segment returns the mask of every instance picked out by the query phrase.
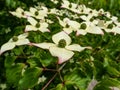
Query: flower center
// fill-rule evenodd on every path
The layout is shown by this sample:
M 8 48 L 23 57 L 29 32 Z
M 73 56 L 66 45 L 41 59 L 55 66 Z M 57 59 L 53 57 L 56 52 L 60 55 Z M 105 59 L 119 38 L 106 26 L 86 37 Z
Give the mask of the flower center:
M 83 10 L 82 8 L 81 12 L 85 11 Z
M 69 25 L 67 23 L 65 27 L 68 28 L 69 28 Z
M 108 29 L 112 29 L 113 28 L 113 24 L 112 23 L 107 26 Z
M 90 20 L 91 22 L 95 20 L 94 19 L 93 16 Z
M 21 14 L 24 15 L 26 13 L 22 12 Z
M 36 11 L 35 14 L 37 17 L 39 15 L 38 11 Z
M 41 27 L 40 26 L 40 23 L 38 23 L 34 26 L 37 28 Z
M 64 48 L 66 45 L 66 41 L 63 39 L 61 39 L 58 44 L 58 47 Z
M 14 42 L 18 41 L 18 37 L 17 36 L 13 36 L 12 41 L 13 39 L 13 43 Z
M 71 2 L 69 5 L 69 8 L 73 7 L 72 6 Z
M 84 23 L 82 23 L 80 27 L 82 29 L 86 29 L 87 27 L 88 26 Z
M 89 13 L 92 13 L 92 10 L 90 10 Z

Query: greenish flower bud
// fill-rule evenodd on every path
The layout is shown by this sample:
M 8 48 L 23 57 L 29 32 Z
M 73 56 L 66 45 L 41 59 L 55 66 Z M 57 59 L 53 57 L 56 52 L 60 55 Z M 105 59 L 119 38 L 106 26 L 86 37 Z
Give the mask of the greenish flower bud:
M 92 13 L 94 11 L 90 10 L 89 13 Z
M 107 26 L 108 29 L 112 29 L 113 28 L 113 24 L 112 23 Z
M 40 26 L 40 23 L 38 23 L 34 26 L 37 28 L 41 27 Z
M 85 11 L 83 10 L 82 8 L 81 12 Z
M 18 41 L 18 37 L 17 36 L 13 36 L 12 40 L 15 42 Z
M 24 15 L 26 13 L 22 12 L 21 14 Z
M 92 22 L 94 19 L 95 18 L 91 18 L 90 21 Z
M 67 23 L 65 27 L 68 28 L 69 28 L 69 25 Z
M 63 39 L 61 39 L 58 44 L 58 47 L 63 48 L 66 46 L 66 41 Z
M 87 27 L 88 26 L 84 23 L 82 23 L 80 28 L 82 29 L 86 29 Z
M 37 17 L 39 15 L 38 11 L 36 11 L 35 14 Z
M 71 2 L 69 5 L 69 8 L 73 7 L 72 6 Z

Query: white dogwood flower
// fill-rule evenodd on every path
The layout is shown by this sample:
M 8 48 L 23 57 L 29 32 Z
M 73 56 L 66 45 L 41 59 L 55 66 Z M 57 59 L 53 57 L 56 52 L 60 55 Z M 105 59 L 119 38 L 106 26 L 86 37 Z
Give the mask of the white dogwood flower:
M 89 22 L 82 22 L 79 30 L 77 30 L 77 35 L 81 35 L 79 34 L 86 35 L 87 33 L 96 34 L 102 34 L 103 35 L 104 34 L 101 28 L 97 26 L 93 23 L 88 21 Z
M 45 16 L 46 18 L 48 11 L 48 9 L 46 7 L 42 6 L 41 9 L 38 10 L 38 9 L 31 7 L 30 7 L 29 11 L 25 11 L 25 13 L 27 16 L 31 16 L 36 18 L 39 19 L 44 19 Z
M 17 8 L 15 12 L 10 11 L 11 14 L 18 17 L 19 18 L 27 18 L 27 14 L 26 16 L 25 13 L 23 9 L 19 7 L 20 8 Z
M 71 20 L 68 18 L 64 18 L 62 21 L 58 16 L 59 23 L 63 28 L 64 31 L 68 34 L 73 33 L 71 32 L 76 31 L 80 28 L 80 24 L 76 21 Z
M 25 45 L 30 43 L 28 39 L 26 38 L 28 35 L 28 33 L 23 33 L 25 34 L 22 34 L 18 36 L 14 36 L 6 43 L 2 45 L 0 51 L 0 55 L 4 52 L 8 50 L 10 50 L 14 48 L 15 48 L 15 46 Z
M 78 5 L 74 3 L 70 3 L 68 0 L 64 0 L 61 2 L 63 2 L 61 7 L 64 8 L 65 8 L 72 11 L 76 13 L 79 13 L 80 12 L 78 8 L 77 10 Z
M 100 27 L 105 30 L 105 32 L 109 33 L 120 34 L 120 27 L 119 26 L 114 24 L 113 21 L 109 21 L 103 22 L 104 21 L 99 21 L 100 25 L 99 23 L 99 27 Z
M 71 42 L 72 42 L 70 37 L 69 36 L 69 35 L 62 31 L 63 32 L 60 32 L 52 36 L 53 43 L 45 43 L 47 42 L 41 43 L 36 44 L 38 43 L 33 43 L 31 44 L 40 48 L 47 49 L 49 50 L 52 56 L 58 57 L 58 64 L 60 64 L 70 59 L 74 54 L 73 50 L 74 51 L 76 51 L 80 52 L 87 48 L 89 49 L 92 47 L 82 47 L 78 44 L 72 44 L 71 46 Z
M 48 23 L 43 20 L 40 20 L 39 22 L 34 19 L 35 18 L 29 17 L 27 18 L 28 22 L 32 25 L 26 25 L 25 32 L 30 31 L 38 31 L 45 32 L 49 32 L 48 25 Z

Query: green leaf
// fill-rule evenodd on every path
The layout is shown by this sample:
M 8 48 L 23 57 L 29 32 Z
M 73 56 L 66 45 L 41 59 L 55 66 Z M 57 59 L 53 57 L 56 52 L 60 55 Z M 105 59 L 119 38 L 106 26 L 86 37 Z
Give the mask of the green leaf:
M 90 78 L 84 78 L 80 77 L 79 72 L 78 74 L 75 70 L 74 72 L 72 72 L 66 75 L 65 76 L 64 78 L 66 86 L 67 85 L 72 85 L 76 86 L 81 90 L 86 90 L 88 83 L 90 80 Z
M 6 74 L 6 75 L 8 83 L 12 85 L 13 84 L 15 86 L 17 86 L 19 81 L 21 77 L 22 71 L 25 66 L 24 64 L 20 63 L 15 65 L 14 65 L 8 68 L 7 67 Z
M 67 90 L 67 88 L 62 84 L 58 84 L 56 88 L 56 90 Z
M 104 86 L 100 85 L 102 86 L 99 85 L 93 88 L 95 89 L 92 90 L 112 90 L 108 87 Z
M 120 75 L 120 73 L 116 68 L 109 66 L 106 67 L 107 72 L 110 76 L 119 77 Z
M 14 62 L 16 58 L 16 56 L 6 56 L 5 61 L 5 67 L 7 68 L 11 67 Z
M 27 60 L 27 63 L 29 63 L 31 68 L 34 67 L 40 66 L 41 64 L 39 58 L 31 58 Z
M 120 88 L 120 81 L 116 80 L 118 79 L 108 78 L 110 79 L 105 79 L 101 81 L 101 84 L 107 86 L 111 86 Z
M 37 86 L 39 75 L 41 74 L 42 70 L 42 69 L 37 67 L 35 68 L 29 68 L 25 70 L 27 71 L 25 71 L 23 76 L 21 80 L 19 82 L 19 90 L 28 90 L 26 89 L 31 88 L 35 86 L 36 84 Z
M 51 55 L 49 52 L 45 53 L 47 52 L 43 52 L 41 53 L 41 57 L 40 61 L 44 67 L 45 67 L 51 64 L 55 64 L 57 59 L 52 56 Z
M 11 3 L 12 0 L 6 0 L 6 5 L 9 7 Z
M 67 87 L 62 84 L 58 84 L 55 88 L 49 90 L 67 90 Z
M 101 80 L 101 82 L 97 84 L 94 88 L 94 90 L 111 90 L 110 87 L 118 87 L 120 90 L 120 81 L 117 80 L 117 79 L 107 78 L 109 79 L 105 79 Z

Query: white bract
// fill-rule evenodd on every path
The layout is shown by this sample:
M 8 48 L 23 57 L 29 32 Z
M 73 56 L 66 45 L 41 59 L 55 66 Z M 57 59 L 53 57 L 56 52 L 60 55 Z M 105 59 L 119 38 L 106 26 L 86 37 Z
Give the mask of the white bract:
M 45 42 L 41 43 L 33 43 L 31 44 L 40 48 L 47 49 L 49 50 L 52 56 L 58 57 L 58 64 L 61 64 L 66 61 L 70 59 L 74 54 L 73 50 L 74 51 L 76 51 L 80 52 L 87 48 L 90 49 L 92 48 L 90 47 L 82 47 L 78 44 L 72 44 L 71 46 L 71 42 L 72 42 L 70 37 L 69 36 L 69 35 L 62 31 L 63 32 L 59 32 L 59 33 L 53 35 L 52 37 L 53 43 L 49 43 Z
M 27 18 L 28 22 L 32 25 L 26 25 L 25 32 L 30 31 L 38 31 L 45 32 L 49 32 L 48 25 L 48 23 L 43 20 L 40 20 L 39 22 L 33 18 L 31 17 L 29 17 Z
M 58 2 L 58 0 L 50 0 L 55 4 L 59 3 Z
M 6 43 L 2 45 L 0 51 L 0 55 L 4 52 L 8 50 L 10 50 L 14 48 L 15 48 L 15 46 L 25 45 L 30 43 L 28 39 L 26 38 L 28 35 L 28 33 L 25 33 L 18 36 L 15 36 L 12 38 Z

